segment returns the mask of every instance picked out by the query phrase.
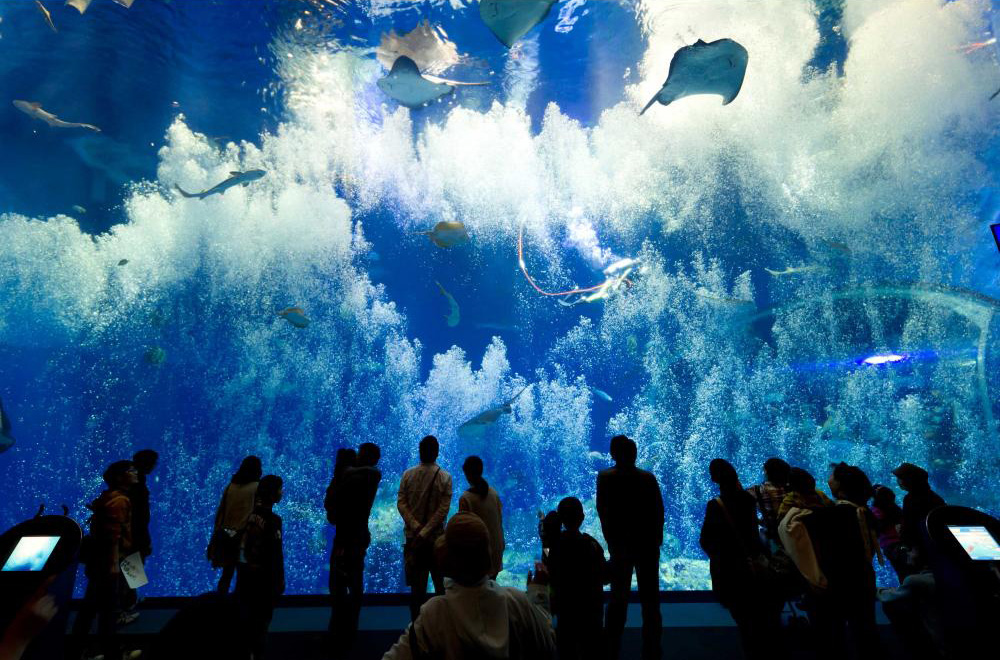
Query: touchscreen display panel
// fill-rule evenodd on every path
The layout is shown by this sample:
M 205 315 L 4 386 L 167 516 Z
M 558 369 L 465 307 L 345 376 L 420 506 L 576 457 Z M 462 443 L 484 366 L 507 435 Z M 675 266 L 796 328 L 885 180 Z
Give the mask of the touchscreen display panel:
M 19 539 L 13 551 L 7 559 L 0 571 L 41 571 L 57 544 L 60 537 L 56 536 L 26 536 Z
M 979 561 L 993 561 L 1000 560 L 1000 545 L 997 541 L 984 526 L 948 526 L 948 528 L 958 541 L 971 559 Z

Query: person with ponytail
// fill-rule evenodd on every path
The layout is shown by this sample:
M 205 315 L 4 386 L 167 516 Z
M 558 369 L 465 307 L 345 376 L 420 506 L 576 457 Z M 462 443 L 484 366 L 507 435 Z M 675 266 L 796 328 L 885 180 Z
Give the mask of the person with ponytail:
M 505 543 L 502 521 L 502 503 L 496 491 L 483 477 L 484 466 L 480 456 L 468 456 L 463 465 L 463 470 L 470 487 L 460 496 L 459 510 L 473 513 L 483 520 L 489 532 L 492 563 L 489 578 L 495 580 L 502 569 L 502 561 Z

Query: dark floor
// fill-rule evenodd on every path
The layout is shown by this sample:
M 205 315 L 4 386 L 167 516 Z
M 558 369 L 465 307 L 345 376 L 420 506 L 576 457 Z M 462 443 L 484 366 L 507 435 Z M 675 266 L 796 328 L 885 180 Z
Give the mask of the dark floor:
M 738 633 L 726 611 L 713 602 L 666 602 L 661 604 L 664 624 L 663 639 L 664 658 L 669 660 L 734 659 L 742 658 Z M 276 609 L 268 643 L 268 660 L 321 660 L 327 658 L 323 632 L 327 624 L 330 610 L 317 604 L 303 605 L 294 604 Z M 362 610 L 360 638 L 351 658 L 358 660 L 379 659 L 395 641 L 408 621 L 408 611 L 403 604 L 371 604 Z M 173 614 L 177 605 L 143 604 L 140 619 L 119 631 L 127 648 L 150 648 L 155 642 L 155 635 Z M 639 627 L 641 620 L 638 605 L 633 603 L 629 608 L 628 625 L 623 644 L 622 659 L 638 658 L 640 645 Z M 808 660 L 816 656 L 806 635 L 789 629 L 790 652 L 780 660 Z M 885 660 L 905 660 L 907 656 L 903 653 L 888 626 L 882 624 L 881 633 L 887 651 L 880 656 Z

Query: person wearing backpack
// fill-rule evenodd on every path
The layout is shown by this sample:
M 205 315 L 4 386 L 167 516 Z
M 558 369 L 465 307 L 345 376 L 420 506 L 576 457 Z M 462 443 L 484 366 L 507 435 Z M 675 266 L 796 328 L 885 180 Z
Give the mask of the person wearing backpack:
M 740 632 L 744 654 L 750 660 L 781 657 L 775 650 L 782 639 L 780 615 L 784 600 L 772 588 L 766 578 L 766 550 L 759 537 L 755 498 L 743 488 L 733 465 L 718 457 L 710 462 L 709 471 L 711 479 L 719 488 L 719 497 L 708 502 L 700 535 L 700 545 L 709 558 L 713 591 L 722 606 L 730 612 Z
M 328 626 L 334 658 L 346 657 L 356 639 L 364 585 L 365 555 L 372 539 L 368 523 L 382 473 L 375 467 L 380 459 L 380 448 L 372 442 L 365 442 L 358 448 L 356 466 L 342 469 L 340 476 L 335 476 L 334 490 L 336 502 L 335 513 L 336 532 L 330 561 L 330 591 L 332 599 L 332 612 Z
M 83 601 L 73 626 L 73 636 L 83 645 L 93 622 L 97 617 L 99 643 L 104 659 L 115 660 L 122 657 L 115 633 L 115 628 L 121 595 L 126 587 L 119 563 L 133 551 L 132 536 L 132 505 L 127 493 L 138 483 L 139 472 L 131 461 L 123 460 L 111 464 L 102 475 L 108 488 L 88 506 L 92 512 L 89 534 L 86 540 L 83 560 L 88 583 Z
M 261 459 L 252 455 L 245 457 L 224 491 L 214 519 L 213 532 L 206 553 L 207 558 L 214 568 L 222 568 L 222 573 L 216 590 L 223 594 L 228 593 L 235 573 L 239 551 L 239 541 L 238 536 L 254 507 L 254 501 L 262 471 Z
M 283 493 L 283 481 L 279 476 L 267 475 L 260 479 L 257 489 L 254 508 L 240 534 L 239 555 L 236 578 L 236 595 L 244 621 L 249 629 L 249 638 L 253 660 L 262 660 L 264 656 L 266 637 L 277 599 L 285 591 L 285 579 L 282 538 L 282 519 L 271 509 L 281 500 Z

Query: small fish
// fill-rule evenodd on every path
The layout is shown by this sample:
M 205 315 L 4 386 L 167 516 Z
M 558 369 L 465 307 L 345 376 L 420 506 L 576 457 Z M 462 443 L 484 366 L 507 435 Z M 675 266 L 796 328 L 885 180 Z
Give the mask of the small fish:
M 83 207 L 79 205 L 74 205 L 71 207 L 74 212 L 81 214 L 86 214 L 87 210 Z
M 230 172 L 230 177 L 209 189 L 198 193 L 189 193 L 182 189 L 179 185 L 175 184 L 175 188 L 184 198 L 195 198 L 204 199 L 209 196 L 215 194 L 223 194 L 230 188 L 240 185 L 246 187 L 251 182 L 259 179 L 266 175 L 266 171 L 262 170 L 249 170 L 245 172 L 237 171 Z
M 0 453 L 4 453 L 8 450 L 15 444 L 15 440 L 11 434 L 11 423 L 9 418 L 4 409 L 2 401 L 0 399 Z
M 13 105 L 18 109 L 33 118 L 42 121 L 53 127 L 60 128 L 85 128 L 99 133 L 101 129 L 91 124 L 84 123 L 68 122 L 61 120 L 55 115 L 44 110 L 39 103 L 20 100 L 14 100 Z
M 163 364 L 167 356 L 165 349 L 158 346 L 151 346 L 146 352 L 144 356 L 145 360 L 150 364 L 156 366 Z
M 428 236 L 432 243 L 441 248 L 450 248 L 465 243 L 469 241 L 469 235 L 463 223 L 459 221 L 439 221 L 430 232 L 416 232 L 417 234 Z
M 682 97 L 705 94 L 716 94 L 723 96 L 723 106 L 731 103 L 740 92 L 745 76 L 748 60 L 748 53 L 742 45 L 730 39 L 722 39 L 707 43 L 699 39 L 696 43 L 679 49 L 672 58 L 667 79 L 660 90 L 641 111 L 642 116 L 656 101 L 665 106 Z
M 517 332 L 518 328 L 515 326 L 507 324 L 488 322 L 481 322 L 473 324 L 475 328 L 503 332 Z
M 480 439 L 484 436 L 487 428 L 493 424 L 503 415 L 512 413 L 512 405 L 530 385 L 530 384 L 523 388 L 512 398 L 500 406 L 485 411 L 475 416 L 458 427 L 457 434 L 462 438 L 466 440 Z
M 850 254 L 852 251 L 850 247 L 846 243 L 821 239 L 821 243 L 826 247 L 833 250 L 846 254 Z
M 290 307 L 278 312 L 278 314 L 296 328 L 306 328 L 310 323 L 309 319 L 305 315 L 303 309 L 298 307 Z
M 791 267 L 787 267 L 783 270 L 779 271 L 768 268 L 763 268 L 766 272 L 775 277 L 814 272 L 824 272 L 827 270 L 825 267 L 817 265 L 802 265 L 804 266 Z
M 452 295 L 446 291 L 440 282 L 435 281 L 442 295 L 447 299 L 449 306 L 449 314 L 444 315 L 448 327 L 454 327 L 458 325 L 460 321 L 460 316 L 459 307 L 456 301 Z
M 119 266 L 123 266 L 129 263 L 129 260 L 125 258 L 124 258 L 120 260 L 119 261 L 117 265 Z
M 592 386 L 589 389 L 598 397 L 610 403 L 614 401 L 609 394 L 602 390 Z
M 43 4 L 40 0 L 35 0 L 36 6 L 44 18 L 45 22 L 52 31 L 57 33 L 58 31 L 55 26 L 52 20 L 51 14 Z

